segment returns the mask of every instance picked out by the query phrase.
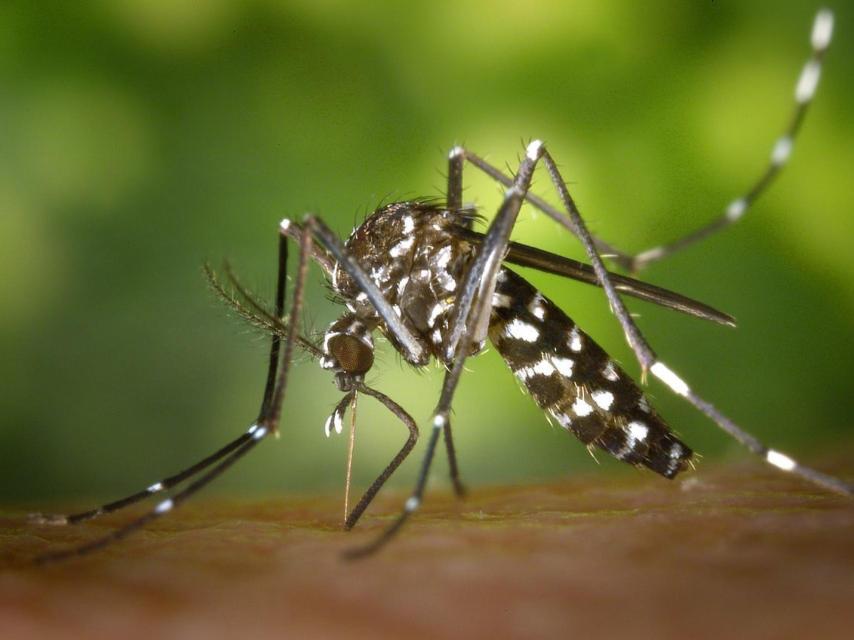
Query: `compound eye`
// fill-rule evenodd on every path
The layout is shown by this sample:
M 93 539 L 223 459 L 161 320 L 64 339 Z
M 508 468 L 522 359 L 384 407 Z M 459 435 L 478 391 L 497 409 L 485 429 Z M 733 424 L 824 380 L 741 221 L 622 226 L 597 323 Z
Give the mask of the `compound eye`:
M 328 339 L 328 351 L 344 372 L 354 375 L 362 375 L 371 369 L 374 359 L 373 350 L 360 339 L 350 335 L 338 335 Z

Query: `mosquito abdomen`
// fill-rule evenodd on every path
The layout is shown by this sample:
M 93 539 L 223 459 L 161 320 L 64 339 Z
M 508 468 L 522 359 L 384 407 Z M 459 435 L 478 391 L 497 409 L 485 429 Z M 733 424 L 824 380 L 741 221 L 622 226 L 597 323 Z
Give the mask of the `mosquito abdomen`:
M 668 478 L 674 477 L 688 465 L 693 452 L 674 435 L 662 418 L 657 414 L 640 388 L 613 360 L 558 307 L 518 274 L 505 268 L 500 273 L 494 296 L 489 334 L 491 340 L 507 364 L 541 408 L 546 411 L 564 428 L 571 432 L 585 444 L 598 447 L 627 463 L 644 466 Z

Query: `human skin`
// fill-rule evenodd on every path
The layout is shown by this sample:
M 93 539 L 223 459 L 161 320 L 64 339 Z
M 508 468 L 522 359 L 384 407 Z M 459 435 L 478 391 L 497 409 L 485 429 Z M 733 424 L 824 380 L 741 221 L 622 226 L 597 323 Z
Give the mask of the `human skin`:
M 119 515 L 73 527 L 32 526 L 20 513 L 4 513 L 0 526 L 0 638 L 292 637 L 296 638 L 607 637 L 848 637 L 854 617 L 854 503 L 753 463 L 689 471 L 685 480 L 668 482 L 648 474 L 630 472 L 617 478 L 592 475 L 555 483 L 516 487 L 476 488 L 462 503 L 440 488 L 429 491 L 423 509 L 381 554 L 356 562 L 341 560 L 341 552 L 376 535 L 394 516 L 403 496 L 382 494 L 353 533 L 341 532 L 339 496 L 293 497 L 271 500 L 201 498 L 104 551 L 49 567 L 21 564 L 26 558 L 98 537 L 129 516 Z

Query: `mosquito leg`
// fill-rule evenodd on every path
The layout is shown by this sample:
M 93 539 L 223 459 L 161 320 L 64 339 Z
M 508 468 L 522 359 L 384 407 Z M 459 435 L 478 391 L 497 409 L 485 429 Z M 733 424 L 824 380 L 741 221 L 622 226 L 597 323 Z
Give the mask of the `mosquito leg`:
M 766 170 L 743 196 L 732 201 L 719 218 L 686 236 L 667 245 L 652 248 L 635 255 L 625 252 L 592 235 L 594 245 L 602 256 L 606 256 L 621 267 L 631 272 L 635 272 L 725 228 L 742 218 L 749 207 L 763 193 L 767 190 L 790 157 L 795 139 L 818 86 L 823 58 L 831 41 L 834 18 L 831 10 L 823 9 L 816 14 L 811 33 L 812 54 L 802 70 L 795 88 L 795 109 L 783 134 L 775 143 Z M 495 166 L 468 150 L 456 147 L 456 153 L 501 184 L 508 187 L 513 183 L 513 179 Z M 533 206 L 561 224 L 562 213 L 535 194 L 527 192 L 525 199 Z M 572 226 L 569 231 L 578 236 L 577 230 Z
M 378 314 L 382 317 L 390 331 L 409 352 L 413 359 L 421 359 L 423 349 L 393 311 L 381 292 L 361 267 L 345 250 L 340 241 L 335 235 L 320 219 L 310 215 L 305 218 L 304 229 L 300 230 L 302 236 L 313 234 L 324 248 L 334 257 L 340 268 L 344 269 L 359 285 L 371 301 Z M 396 459 L 368 490 L 346 521 L 345 528 L 351 528 L 387 478 L 386 471 L 390 475 L 404 458 Z M 462 490 L 455 458 L 452 439 L 448 447 L 455 488 L 458 492 Z M 405 457 L 411 448 L 408 442 L 397 456 Z M 399 414 L 391 407 L 396 405 L 385 404 L 408 425 L 407 419 L 400 417 L 406 413 Z M 296 235 L 292 226 L 284 231 L 289 235 Z M 378 392 L 371 390 L 368 394 L 380 399 Z M 335 269 L 329 269 L 330 276 Z
M 448 176 L 447 181 L 446 204 L 447 208 L 452 211 L 458 211 L 462 208 L 463 168 L 465 157 L 465 148 L 456 145 L 449 153 L 448 160 Z
M 409 429 L 409 436 L 406 442 L 398 453 L 377 478 L 373 482 L 347 517 L 345 521 L 345 529 L 349 530 L 353 528 L 384 484 L 406 458 L 414 447 L 417 441 L 419 433 L 416 423 L 408 413 L 386 395 L 361 383 L 357 388 L 359 392 L 372 396 L 385 405 L 387 409 L 395 415 Z
M 422 463 L 415 490 L 405 503 L 404 509 L 392 524 L 387 528 L 373 541 L 367 545 L 350 549 L 343 554 L 346 559 L 358 559 L 372 554 L 377 551 L 393 538 L 413 512 L 417 510 L 420 506 L 429 471 L 443 422 L 439 422 L 437 428 L 437 422 L 434 418 L 434 427 L 431 432 L 428 448 Z
M 795 140 L 816 91 L 821 74 L 821 64 L 833 34 L 833 13 L 828 9 L 822 9 L 816 14 L 810 37 L 813 52 L 803 68 L 795 86 L 795 108 L 783 133 L 777 140 L 772 150 L 768 166 L 745 194 L 729 203 L 721 216 L 704 226 L 669 244 L 652 248 L 635 255 L 620 250 L 598 238 L 592 237 L 598 251 L 629 271 L 635 272 L 717 232 L 740 220 L 751 206 L 771 185 L 791 156 Z M 482 158 L 467 150 L 461 150 L 466 159 L 479 169 L 505 186 L 512 184 L 512 178 Z M 525 198 L 528 202 L 554 220 L 560 222 L 561 212 L 534 194 L 528 193 Z M 572 233 L 578 235 L 575 228 L 571 228 Z
M 449 153 L 448 160 L 448 181 L 446 199 L 448 209 L 452 211 L 458 211 L 462 209 L 463 170 L 465 158 L 465 149 L 456 145 Z M 466 489 L 461 479 L 450 423 L 447 423 L 443 431 L 449 466 L 449 473 L 456 496 L 462 499 L 466 494 Z M 471 225 L 471 220 L 469 220 L 469 228 Z
M 269 415 L 276 390 L 276 375 L 280 355 L 282 337 L 275 332 L 272 336 L 271 348 L 268 361 L 268 369 L 263 398 L 257 421 L 259 423 Z M 286 235 L 280 233 L 278 237 L 279 244 L 275 306 L 275 316 L 281 320 L 284 313 L 287 279 L 288 244 Z M 286 351 L 292 347 L 296 333 L 296 317 L 292 314 L 287 337 Z M 304 252 L 301 245 L 299 270 L 303 270 Z M 294 304 L 298 303 L 295 291 Z M 291 353 L 286 353 L 287 363 Z M 301 287 L 302 283 L 298 280 L 297 284 Z
M 634 352 L 642 369 L 642 378 L 645 378 L 647 373 L 657 361 L 657 357 L 637 327 L 619 296 L 598 252 L 592 237 L 583 221 L 576 205 L 569 192 L 565 182 L 549 153 L 543 150 L 543 161 L 568 215 L 562 213 L 558 222 L 578 237 L 582 244 L 595 274 L 605 293 L 612 311 L 620 323 L 628 343 Z
M 774 145 L 769 158 L 769 164 L 744 195 L 730 202 L 718 218 L 683 237 L 670 243 L 646 250 L 633 257 L 629 266 L 631 271 L 636 272 L 655 262 L 663 259 L 682 249 L 706 238 L 740 220 L 751 206 L 769 187 L 790 158 L 796 137 L 817 89 L 820 77 L 822 60 L 831 42 L 834 18 L 830 9 L 822 9 L 816 14 L 811 31 L 811 41 L 812 53 L 803 68 L 796 84 L 794 94 L 795 105 L 787 126 Z
M 266 427 L 257 425 L 250 438 L 231 454 L 209 471 L 172 497 L 161 502 L 152 510 L 109 534 L 86 544 L 63 550 L 42 555 L 35 559 L 36 564 L 48 564 L 64 560 L 76 556 L 81 556 L 105 547 L 124 538 L 172 510 L 176 506 L 183 502 L 224 472 L 240 458 L 251 450 L 267 433 Z
M 330 279 L 334 277 L 334 272 L 336 265 L 335 259 L 331 256 L 320 246 L 313 243 L 311 246 L 310 258 L 319 266 Z M 280 233 L 300 245 L 304 230 L 302 225 L 290 219 L 283 219 L 280 225 Z
M 412 514 L 420 508 L 430 469 L 440 435 L 450 423 L 449 416 L 451 403 L 462 372 L 465 356 L 461 355 L 454 363 L 445 376 L 441 395 L 433 416 L 431 433 L 414 490 L 404 504 L 404 508 L 392 524 L 387 527 L 379 536 L 366 545 L 348 550 L 343 554 L 346 559 L 359 559 L 373 554 L 386 545 L 399 531 Z M 467 336 L 461 344 L 472 344 Z
M 582 243 L 593 268 L 606 294 L 612 311 L 620 323 L 629 344 L 636 356 L 644 374 L 649 371 L 675 393 L 685 398 L 708 417 L 720 428 L 729 434 L 752 452 L 762 457 L 773 466 L 801 477 L 825 488 L 847 495 L 854 495 L 854 485 L 801 465 L 785 455 L 768 447 L 737 425 L 712 405 L 692 391 L 687 384 L 664 363 L 660 360 L 642 335 L 618 294 L 575 204 L 569 193 L 565 183 L 549 153 L 543 150 L 543 161 L 554 185 L 569 215 L 563 217 L 561 224 L 569 230 L 575 229 Z
M 194 476 L 251 441 L 255 431 L 251 429 L 214 453 L 176 474 L 161 480 L 140 491 L 115 501 L 107 503 L 97 508 L 69 515 L 49 514 L 31 514 L 30 519 L 33 523 L 59 525 L 79 523 L 112 513 L 170 489 L 182 482 Z M 275 367 L 279 352 L 281 339 L 277 334 L 273 333 L 267 383 L 259 414 L 263 415 L 269 402 L 275 375 Z M 277 316 L 281 316 L 284 302 L 287 255 L 287 245 L 282 237 L 279 253 L 279 270 L 280 276 L 277 284 L 276 301 Z
M 85 554 L 103 548 L 116 541 L 120 540 L 154 520 L 169 512 L 176 506 L 189 498 L 224 472 L 268 435 L 276 430 L 293 350 L 298 334 L 298 319 L 302 301 L 302 292 L 307 271 L 307 261 L 310 254 L 311 240 L 309 234 L 304 234 L 301 243 L 297 278 L 287 336 L 283 346 L 280 335 L 273 333 L 266 385 L 258 418 L 245 434 L 212 457 L 217 456 L 218 464 L 172 497 L 161 501 L 153 509 L 109 534 L 84 545 L 44 555 L 36 559 L 36 563 L 49 563 Z M 275 306 L 276 317 L 282 317 L 286 290 L 288 248 L 286 234 L 279 234 L 279 260 Z M 210 458 L 195 465 L 197 471 L 201 471 L 203 463 L 212 464 Z
M 346 557 L 353 559 L 369 555 L 379 550 L 394 537 L 408 519 L 420 506 L 439 436 L 450 424 L 449 418 L 452 402 L 466 359 L 474 345 L 484 336 L 492 305 L 492 298 L 502 258 L 524 197 L 528 190 L 534 169 L 543 152 L 542 144 L 537 140 L 528 145 L 526 154 L 520 164 L 513 186 L 507 190 L 504 201 L 491 224 L 462 284 L 450 322 L 450 330 L 444 346 L 445 360 L 451 364 L 444 378 L 441 395 L 433 414 L 430 438 L 415 487 L 396 520 L 369 544 L 347 551 Z
M 308 272 L 309 260 L 313 253 L 311 234 L 303 233 L 299 243 L 299 255 L 292 302 L 287 327 L 288 331 L 283 345 L 281 357 L 277 367 L 276 357 L 279 351 L 280 338 L 274 335 L 263 404 L 258 423 L 267 426 L 272 433 L 277 431 L 294 350 L 299 338 L 298 324 L 304 301 L 304 290 Z M 280 251 L 279 274 L 277 284 L 276 314 L 281 317 L 284 307 L 284 298 L 287 276 L 286 270 L 287 256 L 287 229 L 291 222 L 285 218 L 280 224 Z M 278 379 L 275 378 L 278 367 Z
M 457 459 L 456 452 L 453 440 L 450 422 L 448 422 L 443 429 L 444 438 L 449 465 L 449 472 L 455 494 L 459 498 L 463 498 L 467 495 L 467 490 L 461 479 Z
M 794 474 L 812 483 L 834 492 L 848 496 L 854 496 L 854 484 L 802 465 L 787 455 L 769 447 L 741 428 L 707 401 L 696 394 L 674 373 L 662 363 L 658 361 L 659 373 L 653 367 L 653 373 L 678 394 L 684 396 L 691 404 L 702 412 L 718 426 L 753 453 L 761 457 L 767 462 L 780 470 Z
M 28 517 L 33 524 L 44 524 L 57 525 L 76 524 L 109 514 L 168 490 L 187 479 L 192 477 L 225 457 L 251 440 L 252 434 L 246 432 L 216 452 L 184 470 L 178 473 L 153 484 L 146 489 L 90 510 L 68 515 L 52 514 L 32 514 Z
M 512 185 L 508 189 L 499 211 L 487 230 L 476 257 L 471 265 L 463 283 L 462 292 L 458 297 L 449 323 L 451 328 L 444 347 L 444 359 L 450 363 L 469 354 L 460 348 L 464 332 L 468 348 L 485 337 L 497 275 L 522 203 L 528 191 L 533 171 L 542 154 L 542 143 L 534 140 L 528 147 Z M 472 320 L 469 316 L 476 298 L 480 304 Z
M 457 153 L 462 155 L 467 161 L 487 175 L 506 187 L 511 187 L 515 180 L 501 170 L 471 151 L 457 147 Z M 594 242 L 597 250 L 613 259 L 616 263 L 625 268 L 630 267 L 633 256 L 616 248 L 603 240 L 594 237 Z M 558 222 L 565 217 L 563 213 L 535 194 L 527 191 L 524 200 L 554 220 Z M 571 229 L 572 234 L 577 235 L 575 230 Z

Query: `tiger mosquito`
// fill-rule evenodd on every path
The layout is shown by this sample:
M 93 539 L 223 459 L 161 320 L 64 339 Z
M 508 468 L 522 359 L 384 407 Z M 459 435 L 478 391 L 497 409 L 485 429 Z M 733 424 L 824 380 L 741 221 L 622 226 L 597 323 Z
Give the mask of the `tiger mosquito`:
M 787 127 L 774 145 L 765 171 L 742 196 L 730 202 L 717 219 L 674 242 L 631 255 L 590 234 L 550 152 L 539 139 L 529 143 L 515 175 L 508 175 L 468 149 L 454 146 L 449 155 L 446 202 L 410 201 L 383 205 L 355 228 L 344 244 L 317 216 L 307 215 L 301 223 L 286 219 L 279 225 L 279 260 L 274 310 L 268 310 L 226 267 L 227 286 L 206 266 L 211 285 L 239 314 L 272 334 L 267 379 L 258 417 L 245 433 L 199 462 L 134 494 L 92 510 L 70 515 L 33 515 L 35 523 L 65 525 L 93 519 L 186 484 L 139 517 L 103 537 L 80 546 L 43 555 L 37 561 L 50 562 L 92 552 L 121 539 L 167 513 L 215 479 L 270 435 L 277 433 L 294 351 L 302 349 L 332 373 L 343 396 L 325 423 L 326 434 L 342 431 L 345 413 L 359 393 L 378 400 L 409 430 L 407 441 L 346 517 L 344 527 L 351 530 L 382 486 L 414 448 L 420 432 L 415 420 L 396 402 L 364 382 L 374 363 L 373 333 L 379 331 L 410 365 L 419 369 L 435 359 L 446 369 L 440 395 L 432 415 L 427 446 L 414 489 L 396 519 L 368 544 L 349 550 L 348 557 L 361 557 L 381 549 L 420 506 L 439 440 L 443 436 L 455 493 L 464 495 L 452 435 L 450 416 L 453 397 L 467 358 L 482 352 L 488 339 L 540 408 L 590 449 L 599 448 L 625 463 L 647 468 L 671 480 L 691 464 L 694 452 L 674 434 L 633 379 L 562 310 L 506 264 L 530 267 L 601 287 L 640 366 L 643 382 L 649 372 L 745 447 L 779 469 L 846 496 L 854 495 L 852 484 L 803 465 L 759 441 L 699 395 L 653 351 L 625 307 L 620 293 L 717 323 L 734 326 L 733 318 L 704 304 L 665 289 L 607 271 L 603 257 L 632 274 L 740 220 L 789 160 L 795 139 L 818 86 L 823 58 L 833 35 L 833 14 L 824 8 L 817 13 L 811 31 L 811 54 L 796 81 L 794 110 Z M 523 201 L 546 214 L 580 240 L 590 265 L 509 240 Z M 298 333 L 309 261 L 316 262 L 328 278 L 335 296 L 348 309 L 328 327 L 320 345 Z M 478 216 L 462 203 L 463 167 L 468 163 L 506 187 L 503 201 L 484 234 L 472 229 Z M 563 207 L 557 209 L 529 191 L 533 172 L 538 164 L 544 165 Z M 300 246 L 290 311 L 285 314 L 289 239 Z

